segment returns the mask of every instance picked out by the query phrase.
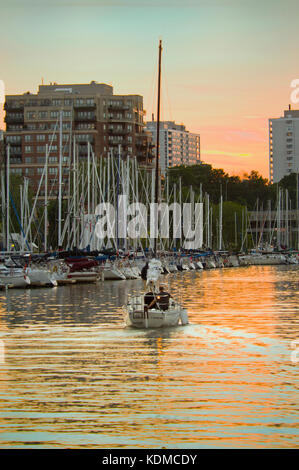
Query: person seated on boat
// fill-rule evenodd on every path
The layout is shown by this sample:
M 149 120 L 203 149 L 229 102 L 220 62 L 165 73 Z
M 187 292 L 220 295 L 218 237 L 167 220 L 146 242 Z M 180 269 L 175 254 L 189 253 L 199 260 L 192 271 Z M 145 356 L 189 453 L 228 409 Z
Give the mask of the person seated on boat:
M 159 291 L 148 307 L 149 309 L 154 307 L 155 305 L 160 310 L 166 311 L 169 307 L 169 299 L 172 298 L 171 294 L 170 294 L 164 290 L 164 286 L 162 285 L 161 284 Z
M 145 308 L 150 308 L 150 304 L 155 300 L 155 296 L 153 292 L 151 291 L 150 291 L 146 293 L 144 297 L 144 302 Z

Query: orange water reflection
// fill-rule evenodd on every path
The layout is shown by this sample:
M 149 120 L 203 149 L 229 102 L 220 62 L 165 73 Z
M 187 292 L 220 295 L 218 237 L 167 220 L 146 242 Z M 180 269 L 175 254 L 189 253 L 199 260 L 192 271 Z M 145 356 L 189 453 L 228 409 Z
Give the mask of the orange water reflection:
M 179 297 L 178 286 L 183 285 L 183 297 L 190 313 L 189 326 L 155 331 L 141 331 L 123 328 L 121 309 L 127 290 L 139 289 L 140 282 L 106 283 L 104 291 L 98 286 L 76 286 L 11 294 L 10 300 L 2 298 L 1 329 L 5 343 L 5 364 L 0 364 L 1 382 L 0 424 L 2 433 L 0 446 L 55 447 L 146 447 L 298 447 L 298 434 L 296 426 L 298 419 L 298 365 L 291 363 L 289 342 L 298 336 L 298 269 L 292 268 L 253 267 L 189 273 L 169 278 L 171 290 Z

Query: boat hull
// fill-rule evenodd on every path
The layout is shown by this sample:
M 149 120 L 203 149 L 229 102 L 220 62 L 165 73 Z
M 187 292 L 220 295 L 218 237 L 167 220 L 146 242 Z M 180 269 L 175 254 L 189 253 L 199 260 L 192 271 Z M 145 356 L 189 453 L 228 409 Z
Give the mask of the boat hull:
M 10 286 L 16 288 L 24 288 L 28 286 L 30 286 L 30 280 L 27 276 L 23 275 L 1 275 L 0 278 L 0 283 L 4 286 Z
M 98 280 L 99 274 L 95 272 L 87 272 L 81 271 L 83 272 L 73 272 L 68 274 L 68 279 L 75 280 L 77 284 L 78 283 L 84 283 L 95 282 Z
M 145 310 L 143 300 L 141 296 L 137 296 L 132 299 L 124 309 L 126 314 L 126 322 L 127 326 L 144 329 L 149 328 L 160 328 L 176 326 L 180 324 L 184 325 L 188 324 L 188 317 L 187 310 L 181 307 L 178 303 L 174 302 L 172 304 L 168 309 L 164 311 L 157 309 L 153 309 Z
M 104 277 L 105 280 L 122 280 L 126 279 L 126 276 L 121 272 L 117 269 L 114 268 L 108 269 L 105 268 L 102 273 Z
M 42 269 L 29 269 L 26 273 L 30 280 L 30 285 L 31 287 L 36 286 L 36 287 L 45 286 L 57 286 L 57 282 L 53 278 L 50 272 L 47 271 Z

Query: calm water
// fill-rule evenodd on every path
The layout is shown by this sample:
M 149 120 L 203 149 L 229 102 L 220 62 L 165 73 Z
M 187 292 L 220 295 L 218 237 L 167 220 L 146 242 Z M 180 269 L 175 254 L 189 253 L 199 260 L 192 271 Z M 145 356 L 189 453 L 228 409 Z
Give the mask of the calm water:
M 233 447 L 278 448 L 299 447 L 298 428 L 298 363 L 292 341 L 299 340 L 298 321 L 299 299 L 299 266 L 267 266 L 193 272 L 168 276 L 169 288 L 188 306 L 190 325 L 183 327 L 143 331 L 125 328 L 121 308 L 128 292 L 139 290 L 142 281 L 108 281 L 94 285 L 76 285 L 48 289 L 12 290 L 0 293 L 0 338 L 4 347 L 0 363 L 0 448 L 170 448 Z

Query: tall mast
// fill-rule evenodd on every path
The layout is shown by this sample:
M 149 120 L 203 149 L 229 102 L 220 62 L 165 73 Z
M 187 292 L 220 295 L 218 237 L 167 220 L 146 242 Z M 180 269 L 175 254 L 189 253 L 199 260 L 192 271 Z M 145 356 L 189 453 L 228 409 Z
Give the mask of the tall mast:
M 7 147 L 6 166 L 6 220 L 6 248 L 7 252 L 10 252 L 10 197 L 9 193 L 10 189 L 10 145 L 9 143 Z
M 156 169 L 155 188 L 156 220 L 157 225 L 158 223 L 158 206 L 157 206 L 159 198 L 159 139 L 160 117 L 160 104 L 161 82 L 161 64 L 162 46 L 162 42 L 160 39 L 159 44 L 159 54 L 158 77 L 158 89 L 157 112 L 157 129 L 156 152 Z M 156 237 L 154 239 L 154 256 L 156 256 L 157 250 L 157 237 L 158 233 L 156 233 Z
M 59 185 L 58 206 L 58 248 L 62 247 L 61 246 L 61 232 L 62 204 L 62 160 L 63 156 L 62 147 L 62 110 L 60 110 L 60 121 L 59 142 Z
M 47 245 L 48 225 L 48 144 L 46 144 L 45 168 L 45 183 L 44 208 L 44 249 L 46 253 L 47 251 Z

